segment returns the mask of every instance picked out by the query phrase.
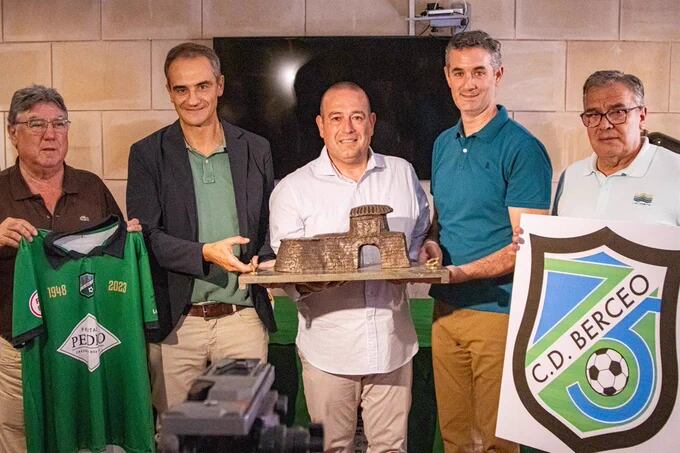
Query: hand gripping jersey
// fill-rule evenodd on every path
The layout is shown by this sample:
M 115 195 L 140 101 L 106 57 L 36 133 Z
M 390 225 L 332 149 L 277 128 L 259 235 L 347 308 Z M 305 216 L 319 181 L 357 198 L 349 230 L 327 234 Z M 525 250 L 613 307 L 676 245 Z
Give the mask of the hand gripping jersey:
M 157 327 L 157 316 L 147 254 L 141 233 L 126 233 L 126 223 L 112 217 L 98 226 L 73 233 L 57 234 L 41 230 L 31 243 L 21 240 L 15 266 L 13 313 L 13 344 L 22 348 L 23 386 L 27 444 L 29 452 L 78 452 L 81 448 L 100 453 L 107 444 L 120 445 L 127 453 L 154 452 L 154 433 L 146 355 L 144 329 Z

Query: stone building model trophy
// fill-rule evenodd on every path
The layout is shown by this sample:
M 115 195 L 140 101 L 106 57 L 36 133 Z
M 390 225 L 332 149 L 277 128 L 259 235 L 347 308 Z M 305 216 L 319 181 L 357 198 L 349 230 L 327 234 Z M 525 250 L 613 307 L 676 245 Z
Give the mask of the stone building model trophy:
M 303 273 L 308 272 L 346 272 L 359 269 L 360 255 L 361 248 L 366 245 L 376 246 L 380 250 L 381 268 L 409 268 L 406 240 L 404 233 L 390 231 L 387 221 L 387 214 L 393 211 L 391 207 L 384 205 L 366 205 L 353 208 L 350 212 L 350 227 L 349 232 L 318 235 L 308 238 L 282 239 L 274 270 L 281 272 Z
M 409 262 L 406 239 L 404 233 L 390 231 L 386 215 L 393 211 L 391 207 L 384 205 L 364 205 L 353 208 L 350 212 L 350 227 L 348 232 L 323 234 L 305 238 L 282 239 L 274 269 L 239 275 L 239 283 L 242 288 L 249 284 L 272 284 L 335 281 L 380 280 L 403 280 L 413 282 L 436 283 L 448 283 L 448 270 L 440 267 L 415 265 Z M 368 245 L 377 247 L 380 253 L 380 264 L 360 267 L 361 248 Z

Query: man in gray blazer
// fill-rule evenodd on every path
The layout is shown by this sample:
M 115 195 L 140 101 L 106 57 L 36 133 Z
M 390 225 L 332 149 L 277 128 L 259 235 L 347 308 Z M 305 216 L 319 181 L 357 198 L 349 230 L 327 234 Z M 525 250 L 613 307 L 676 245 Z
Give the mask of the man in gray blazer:
M 272 309 L 266 289 L 252 285 L 246 290 L 238 290 L 237 274 L 254 270 L 260 263 L 274 258 L 268 235 L 268 202 L 274 181 L 269 141 L 219 119 L 217 113 L 218 97 L 223 94 L 224 82 L 218 57 L 211 48 L 192 43 L 183 43 L 171 49 L 166 57 L 165 72 L 169 96 L 179 116 L 179 120 L 132 145 L 129 159 L 127 197 L 128 215 L 140 219 L 149 251 L 159 314 L 160 332 L 151 341 L 149 357 L 154 405 L 159 413 L 184 400 L 191 385 L 208 364 L 225 357 L 267 359 L 268 331 L 275 329 Z

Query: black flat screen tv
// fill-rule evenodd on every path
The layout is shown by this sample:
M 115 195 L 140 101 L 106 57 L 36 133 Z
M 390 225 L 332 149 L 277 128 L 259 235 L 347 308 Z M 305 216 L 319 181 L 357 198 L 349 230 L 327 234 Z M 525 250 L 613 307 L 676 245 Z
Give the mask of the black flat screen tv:
M 453 104 L 443 71 L 446 40 L 435 38 L 401 37 L 307 37 L 299 38 L 281 37 L 277 38 L 214 38 L 214 48 L 219 56 L 225 78 L 225 91 L 219 103 L 219 114 L 236 125 L 266 137 L 271 142 L 276 179 L 279 179 L 317 157 L 323 145 L 315 121 L 322 93 L 333 83 L 345 80 L 356 82 L 367 92 L 377 119 L 372 145 L 375 152 L 403 157 L 413 164 L 420 179 L 430 179 L 432 145 L 439 133 L 455 124 L 460 114 Z

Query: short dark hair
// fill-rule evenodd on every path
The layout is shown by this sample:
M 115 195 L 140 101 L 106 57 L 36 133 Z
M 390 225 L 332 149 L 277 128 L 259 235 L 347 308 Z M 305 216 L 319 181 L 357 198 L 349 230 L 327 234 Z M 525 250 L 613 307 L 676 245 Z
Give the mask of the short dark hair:
M 206 46 L 199 44 L 190 42 L 186 42 L 173 47 L 167 54 L 164 66 L 164 72 L 167 80 L 170 65 L 176 60 L 182 58 L 191 58 L 204 57 L 208 59 L 212 67 L 214 75 L 218 78 L 222 75 L 220 62 L 219 58 L 214 50 Z
M 502 65 L 501 48 L 501 43 L 497 40 L 493 38 L 486 32 L 479 30 L 458 33 L 451 37 L 446 48 L 445 55 L 445 60 L 447 67 L 449 64 L 449 55 L 452 50 L 460 50 L 470 48 L 482 48 L 488 51 L 491 57 L 491 64 L 494 70 L 498 70 Z
M 52 103 L 62 110 L 68 117 L 68 112 L 63 98 L 56 89 L 34 84 L 28 87 L 22 88 L 14 92 L 12 97 L 8 115 L 8 124 L 11 126 L 15 125 L 18 114 L 30 110 L 34 105 L 42 103 Z
M 632 74 L 628 74 L 617 70 L 602 70 L 592 73 L 586 80 L 583 87 L 583 96 L 584 100 L 589 90 L 594 87 L 599 87 L 608 86 L 615 83 L 621 83 L 630 89 L 633 94 L 634 94 L 637 104 L 641 106 L 644 105 L 645 100 L 644 89 L 642 82 L 638 77 Z
M 351 81 L 341 81 L 335 83 L 325 90 L 321 98 L 319 112 L 322 113 L 323 102 L 326 96 L 330 91 L 338 89 L 346 89 L 363 93 L 365 95 L 368 102 L 369 112 L 372 112 L 371 108 L 370 99 L 368 95 L 364 89 L 356 83 Z

